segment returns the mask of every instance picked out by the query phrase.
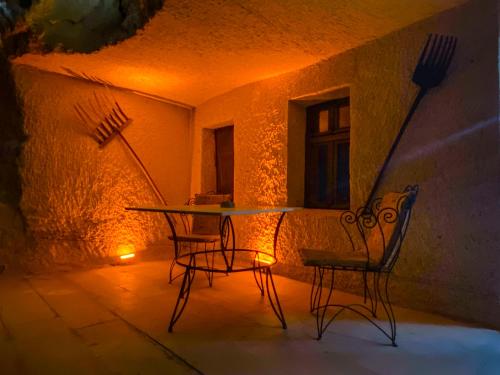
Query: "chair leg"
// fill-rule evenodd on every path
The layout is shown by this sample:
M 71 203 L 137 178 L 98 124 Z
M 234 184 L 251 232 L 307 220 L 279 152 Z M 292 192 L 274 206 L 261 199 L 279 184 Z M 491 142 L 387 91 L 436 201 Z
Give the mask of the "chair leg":
M 311 296 L 312 304 L 311 311 L 315 311 L 316 314 L 317 340 L 320 340 L 325 331 L 333 319 L 331 319 L 325 322 L 325 320 L 328 308 L 332 306 L 330 303 L 333 293 L 335 276 L 333 268 L 317 267 L 317 271 L 315 273 L 314 279 L 318 281 L 317 285 L 313 288 L 311 292 Z M 325 278 L 325 273 L 328 274 L 328 271 L 331 271 L 331 277 L 328 294 L 324 302 L 322 300 L 323 283 Z
M 173 270 L 176 264 L 175 256 L 172 260 L 171 265 L 170 263 L 169 280 L 169 284 L 171 284 L 174 278 L 173 277 Z
M 388 288 L 390 273 L 386 273 L 384 285 L 383 289 L 381 291 L 380 282 L 381 277 L 380 273 L 377 277 L 377 280 L 375 284 L 377 289 L 377 293 L 379 298 L 388 318 L 389 322 L 390 330 L 390 334 L 389 334 L 383 330 L 386 336 L 391 340 L 392 346 L 397 347 L 396 340 L 396 320 L 394 312 L 389 297 Z
M 363 279 L 364 291 L 363 296 L 364 300 L 364 304 L 366 304 L 367 298 L 367 291 L 369 295 L 369 292 L 367 282 L 367 274 L 366 271 L 362 272 Z
M 211 262 L 211 269 L 214 269 L 215 253 L 215 243 L 212 244 Z M 211 275 L 212 281 L 212 285 L 213 283 L 214 274 L 212 271 Z
M 316 302 L 318 295 L 320 289 L 316 286 L 316 280 L 320 271 L 320 267 L 314 267 L 314 271 L 312 285 L 311 283 L 310 302 L 310 312 L 313 313 L 316 305 Z
M 375 291 L 375 286 L 374 289 L 374 297 L 372 297 L 372 294 L 370 290 L 368 278 L 368 272 L 364 270 L 363 274 L 364 290 L 364 303 L 366 306 L 367 300 L 367 295 L 370 301 L 370 311 L 372 316 L 376 318 L 377 302 L 377 294 Z M 375 281 L 375 272 L 374 274 L 374 283 Z
M 375 290 L 375 286 L 373 287 L 373 291 L 374 297 L 372 297 L 368 280 L 368 273 L 367 271 L 363 271 L 363 283 L 364 289 L 363 302 L 366 306 L 367 296 L 370 301 L 370 308 L 368 309 L 374 318 L 378 317 L 377 316 L 377 294 Z M 375 297 L 375 303 L 373 300 Z M 375 283 L 375 278 L 374 281 Z
M 328 320 L 325 324 L 325 319 L 327 310 L 330 305 L 330 301 L 332 297 L 333 293 L 335 276 L 335 272 L 334 268 L 330 268 L 331 272 L 331 276 L 330 285 L 327 298 L 326 297 L 325 303 L 321 306 L 321 291 L 318 300 L 318 310 L 316 315 L 318 331 L 318 340 L 320 340 L 323 334 L 326 330 L 330 323 L 331 323 L 332 319 Z M 322 312 L 320 321 L 318 322 L 320 308 Z M 320 278 L 323 279 L 324 275 Z M 322 280 L 321 283 L 322 285 Z
M 373 277 L 374 295 L 372 301 L 371 299 L 372 312 L 372 316 L 376 318 L 377 317 L 378 301 L 378 295 L 377 290 L 375 286 L 379 281 L 377 280 L 380 278 L 380 274 L 376 272 L 373 273 Z M 374 298 L 374 302 L 373 300 Z
M 206 265 L 207 269 L 213 269 L 213 264 L 214 260 L 213 258 L 214 254 L 212 251 L 212 263 L 210 267 L 210 264 L 207 251 L 207 245 L 205 242 L 204 247 L 205 257 Z M 208 281 L 209 287 L 212 287 L 213 283 L 213 275 L 214 273 L 210 271 L 206 271 L 205 273 L 207 277 Z
M 316 291 L 314 299 L 314 305 L 312 309 L 315 313 L 316 319 L 317 337 L 318 341 L 320 339 L 322 334 L 322 330 L 320 326 L 320 305 L 322 296 L 323 282 L 324 273 L 324 269 L 320 267 L 317 267 L 318 277 L 318 283 L 316 287 Z
M 174 256 L 172 260 L 170 265 L 169 276 L 169 284 L 173 284 L 171 283 L 177 278 L 183 275 L 183 273 L 174 277 L 173 275 L 174 269 L 176 265 L 176 259 L 178 255 L 180 255 L 182 248 L 182 243 L 180 243 L 179 246 L 179 254 L 174 254 Z

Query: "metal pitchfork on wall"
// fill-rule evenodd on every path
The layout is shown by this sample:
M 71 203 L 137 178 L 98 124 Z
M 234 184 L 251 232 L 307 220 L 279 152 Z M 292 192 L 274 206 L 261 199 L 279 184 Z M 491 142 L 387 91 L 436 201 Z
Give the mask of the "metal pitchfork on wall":
M 115 99 L 103 94 L 99 95 L 94 91 L 94 101 L 89 99 L 87 107 L 80 104 L 75 104 L 74 108 L 79 118 L 87 129 L 89 129 L 92 136 L 102 149 L 113 137 L 117 136 L 123 141 L 140 166 L 142 171 L 153 189 L 155 194 L 162 204 L 166 205 L 166 201 L 138 155 L 121 132 L 127 125 L 131 123 L 132 119 L 128 117 Z
M 457 42 L 457 38 L 452 36 L 430 34 L 422 51 L 413 75 L 412 80 L 420 89 L 412 105 L 388 154 L 373 186 L 365 206 L 369 207 L 372 200 L 378 188 L 386 168 L 403 134 L 419 104 L 429 89 L 436 87 L 443 81 L 454 54 Z

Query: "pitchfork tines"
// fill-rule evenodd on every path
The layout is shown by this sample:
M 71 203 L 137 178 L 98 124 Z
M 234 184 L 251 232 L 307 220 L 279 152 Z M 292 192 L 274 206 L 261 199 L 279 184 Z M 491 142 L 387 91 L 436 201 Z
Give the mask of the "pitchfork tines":
M 430 34 L 427 40 L 427 42 L 421 54 L 413 75 L 412 80 L 423 89 L 426 90 L 438 86 L 445 77 L 456 48 L 457 38 L 453 36 L 449 36 Z
M 111 99 L 105 95 L 99 95 L 94 91 L 94 101 L 89 100 L 87 106 L 78 103 L 74 105 L 75 110 L 83 124 L 86 125 L 91 134 L 101 147 L 102 147 L 116 135 L 121 135 L 121 131 L 132 121 L 122 109 L 116 100 Z

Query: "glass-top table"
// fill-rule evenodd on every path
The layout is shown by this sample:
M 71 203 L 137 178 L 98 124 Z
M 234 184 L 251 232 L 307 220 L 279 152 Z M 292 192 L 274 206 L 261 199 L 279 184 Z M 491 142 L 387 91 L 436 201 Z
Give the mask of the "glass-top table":
M 271 267 L 277 262 L 276 249 L 281 225 L 286 213 L 301 209 L 296 207 L 259 206 L 255 207 L 221 207 L 217 205 L 187 205 L 185 206 L 148 206 L 126 207 L 126 210 L 146 212 L 155 212 L 164 214 L 170 228 L 174 245 L 174 254 L 176 264 L 184 269 L 183 280 L 169 326 L 168 332 L 172 332 L 173 327 L 182 314 L 187 304 L 196 271 L 203 271 L 210 274 L 217 273 L 229 274 L 235 272 L 251 271 L 262 296 L 267 292 L 270 303 L 283 328 L 287 328 L 285 319 L 272 276 Z M 219 240 L 220 248 L 211 250 L 197 251 L 192 251 L 182 254 L 179 249 L 183 238 L 177 234 L 173 214 L 188 215 L 203 215 L 219 217 Z M 236 236 L 231 216 L 270 214 L 279 213 L 274 231 L 274 237 L 272 254 L 259 249 L 237 248 L 236 243 Z M 217 263 L 213 261 L 214 257 L 218 257 L 223 260 Z M 212 262 L 208 262 L 208 257 L 212 257 Z

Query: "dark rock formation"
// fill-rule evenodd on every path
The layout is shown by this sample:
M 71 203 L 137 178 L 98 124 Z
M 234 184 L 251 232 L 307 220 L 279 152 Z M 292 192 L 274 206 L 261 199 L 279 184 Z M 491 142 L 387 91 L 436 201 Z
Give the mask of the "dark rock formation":
M 103 46 L 116 43 L 133 35 L 140 29 L 163 4 L 163 0 L 91 0 L 75 2 L 64 0 L 0 0 L 0 31 L 2 35 L 3 47 L 8 55 L 20 55 L 27 52 L 48 52 L 52 51 L 79 52 L 87 53 L 98 50 Z
M 13 259 L 4 259 L 7 253 L 5 249 L 9 248 L 9 254 L 15 254 L 18 247 L 23 246 L 24 240 L 24 225 L 20 209 L 21 189 L 21 183 L 18 164 L 22 145 L 26 137 L 23 128 L 23 114 L 18 101 L 15 84 L 11 72 L 10 62 L 0 48 L 0 269 L 3 261 L 11 263 Z

